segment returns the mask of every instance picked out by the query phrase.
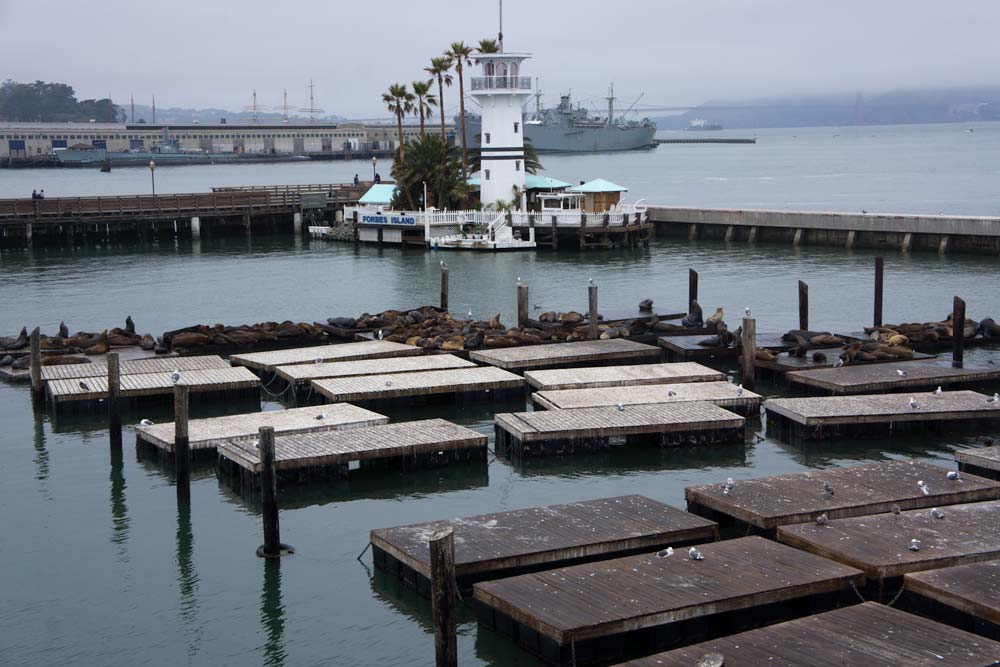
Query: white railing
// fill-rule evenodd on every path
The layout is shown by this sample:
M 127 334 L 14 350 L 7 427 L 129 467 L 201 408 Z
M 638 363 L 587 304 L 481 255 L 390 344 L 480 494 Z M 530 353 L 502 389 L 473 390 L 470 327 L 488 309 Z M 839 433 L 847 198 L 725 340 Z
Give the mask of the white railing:
M 484 90 L 531 90 L 532 86 L 531 77 L 505 76 L 471 77 L 471 91 Z
M 533 215 L 535 227 L 550 227 L 554 216 L 558 227 L 581 227 L 581 210 L 544 211 L 531 213 L 520 211 L 505 212 L 474 210 L 411 212 L 386 209 L 377 210 L 384 219 L 400 221 L 399 226 L 422 227 L 428 230 L 432 227 L 470 225 L 478 226 L 485 229 L 481 232 L 486 236 L 504 227 L 525 228 L 530 226 Z M 620 205 L 605 213 L 586 213 L 586 227 L 599 227 L 604 225 L 604 216 L 608 215 L 608 226 L 617 227 L 636 224 L 636 212 L 644 223 L 647 218 L 647 207 L 638 205 Z M 364 216 L 371 216 L 376 213 L 376 209 L 363 207 L 345 207 L 345 220 L 353 220 L 353 215 L 357 210 L 359 222 L 363 223 Z M 506 222 L 509 214 L 510 222 Z M 429 232 L 425 236 L 431 238 Z

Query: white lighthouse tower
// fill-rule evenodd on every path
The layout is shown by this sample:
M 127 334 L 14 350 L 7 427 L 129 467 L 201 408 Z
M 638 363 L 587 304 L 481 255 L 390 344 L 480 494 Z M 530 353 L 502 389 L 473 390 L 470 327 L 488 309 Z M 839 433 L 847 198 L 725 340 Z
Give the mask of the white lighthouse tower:
M 525 179 L 522 107 L 531 94 L 531 79 L 521 75 L 522 64 L 531 54 L 502 52 L 479 54 L 475 58 L 482 67 L 481 76 L 471 78 L 471 94 L 480 102 L 482 123 L 480 140 L 481 150 L 481 166 L 480 179 L 481 201 L 484 207 L 499 201 L 515 201 L 515 208 L 520 208 Z

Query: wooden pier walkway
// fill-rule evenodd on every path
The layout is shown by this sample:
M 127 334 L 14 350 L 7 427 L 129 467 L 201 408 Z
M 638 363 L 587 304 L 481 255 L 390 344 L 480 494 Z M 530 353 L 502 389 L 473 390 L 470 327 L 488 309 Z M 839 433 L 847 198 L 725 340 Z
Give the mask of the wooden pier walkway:
M 942 507 L 943 518 L 936 518 L 926 509 L 905 511 L 896 516 L 892 513 L 831 520 L 824 525 L 809 523 L 778 527 L 777 537 L 780 542 L 863 570 L 870 581 L 878 583 L 881 590 L 886 580 L 909 573 L 1000 558 L 1000 500 Z M 919 540 L 919 550 L 910 550 L 912 539 Z
M 874 602 L 851 606 L 764 627 L 623 663 L 618 667 L 698 667 L 721 664 L 701 661 L 709 654 L 719 654 L 724 660 L 724 667 L 758 667 L 769 665 L 784 667 L 872 667 L 876 665 L 904 667 L 994 667 L 1000 654 L 1000 643 Z
M 262 426 L 272 426 L 278 436 L 297 433 L 318 432 L 379 425 L 388 423 L 388 418 L 375 412 L 346 403 L 316 406 L 215 417 L 188 421 L 189 445 L 191 450 L 215 450 L 217 446 L 239 439 L 255 437 Z M 137 443 L 150 445 L 169 453 L 173 453 L 175 428 L 172 422 L 148 426 L 140 425 L 136 427 Z
M 745 628 L 799 615 L 807 608 L 813 611 L 824 610 L 855 597 L 850 585 L 863 582 L 863 574 L 855 569 L 758 537 L 747 537 L 699 545 L 704 560 L 689 559 L 686 548 L 664 557 L 653 553 L 573 566 L 474 584 L 474 597 L 480 622 L 512 638 L 527 651 L 557 665 L 581 665 L 623 658 L 627 649 L 664 647 L 690 641 L 692 629 L 725 628 L 737 618 Z
M 275 369 L 275 374 L 286 382 L 297 386 L 308 384 L 311 380 L 320 379 L 390 374 L 423 371 L 477 367 L 474 363 L 450 354 L 429 355 L 394 357 L 348 361 L 280 366 Z
M 232 355 L 230 359 L 233 366 L 243 366 L 259 372 L 275 372 L 277 367 L 296 364 L 320 363 L 392 357 L 415 356 L 423 354 L 423 350 L 418 347 L 382 340 L 373 340 L 360 342 L 306 347 Z
M 229 368 L 230 364 L 218 355 L 206 355 L 202 356 L 178 357 L 161 357 L 124 360 L 120 362 L 120 376 L 164 372 L 171 373 L 176 370 L 181 372 L 214 368 Z M 108 371 L 106 360 L 91 363 L 45 366 L 41 367 L 41 377 L 44 383 L 50 380 L 98 377 L 107 377 Z
M 314 390 L 331 401 L 383 401 L 421 396 L 422 397 L 461 394 L 482 394 L 498 392 L 521 392 L 524 387 L 524 379 L 520 376 L 497 367 L 475 367 L 366 376 L 359 376 L 313 380 L 312 385 Z
M 935 422 L 984 420 L 1000 418 L 1000 402 L 993 402 L 986 395 L 971 391 L 949 391 L 940 393 L 926 392 L 911 394 L 885 394 L 769 399 L 765 404 L 769 421 L 783 423 L 791 433 L 820 437 L 834 433 L 849 433 L 866 432 L 872 427 L 897 427 L 902 424 Z M 911 398 L 916 402 L 916 408 L 910 405 Z
M 790 372 L 785 376 L 793 384 L 833 394 L 865 394 L 895 391 L 933 390 L 938 386 L 953 388 L 965 385 L 1000 381 L 1000 366 L 981 367 L 969 366 L 954 368 L 950 361 L 942 360 L 927 361 L 911 361 L 895 363 L 869 364 L 836 368 Z M 904 372 L 906 376 L 900 375 L 898 371 Z
M 809 351 L 804 357 L 795 357 L 782 354 L 772 361 L 756 359 L 756 367 L 776 373 L 783 374 L 796 371 L 832 368 L 846 347 L 842 347 L 818 349 Z M 857 365 L 859 366 L 874 364 L 897 364 L 935 359 L 934 355 L 914 351 L 912 359 L 904 360 L 876 360 Z M 817 361 L 813 356 L 814 352 L 821 352 L 826 359 Z
M 427 537 L 448 527 L 455 532 L 455 574 L 462 588 L 469 588 L 473 582 L 581 562 L 601 560 L 673 546 L 715 541 L 719 538 L 716 524 L 637 494 L 574 503 L 530 508 L 370 531 L 376 568 L 398 576 L 424 594 L 429 594 L 430 558 Z
M 246 368 L 224 367 L 182 371 L 182 382 L 190 387 L 191 393 L 230 392 L 256 392 L 260 385 L 260 379 Z M 78 401 L 93 401 L 106 399 L 108 395 L 107 377 L 88 377 L 86 378 L 53 379 L 46 382 L 46 391 L 49 400 L 56 404 Z M 120 397 L 128 398 L 172 395 L 174 384 L 171 378 L 172 372 L 157 372 L 120 376 Z
M 956 480 L 947 479 L 948 469 L 918 461 L 889 461 L 855 466 L 824 469 L 745 480 L 737 480 L 727 492 L 725 483 L 687 487 L 685 493 L 688 510 L 724 524 L 735 522 L 769 532 L 779 526 L 813 521 L 821 514 L 826 514 L 828 519 L 890 513 L 894 505 L 905 510 L 1000 499 L 1000 482 L 964 474 Z M 923 481 L 929 491 L 925 496 L 917 481 Z M 828 484 L 833 493 L 825 491 Z
M 960 470 L 992 479 L 1000 479 L 1000 446 L 990 446 L 977 448 L 965 448 L 957 450 L 954 456 L 959 465 Z
M 907 604 L 923 614 L 943 618 L 950 624 L 957 620 L 965 629 L 1000 641 L 1000 559 L 908 574 L 904 575 L 904 586 L 908 594 Z M 993 656 L 1000 661 L 1000 644 Z
M 695 382 L 708 382 L 725 380 L 725 374 L 697 363 L 689 362 L 678 363 L 658 363 L 618 366 L 605 366 L 565 369 L 558 369 L 525 371 L 524 376 L 530 386 L 538 390 L 557 390 L 668 384 Z
M 672 404 L 699 401 L 711 403 L 743 415 L 757 415 L 763 398 L 759 395 L 724 381 L 673 384 L 645 385 L 607 388 L 548 390 L 532 393 L 534 404 L 549 410 L 560 409 L 573 409 L 621 405 L 625 406 L 655 404 Z
M 496 451 L 505 456 L 523 457 L 553 454 L 564 454 L 609 448 L 613 442 L 636 437 L 662 445 L 692 445 L 728 442 L 742 442 L 745 435 L 745 418 L 707 402 L 688 402 L 684 403 L 629 406 L 620 411 L 617 407 L 581 408 L 569 411 L 563 410 L 495 414 Z
M 489 350 L 471 351 L 469 357 L 473 361 L 517 372 L 541 369 L 591 365 L 596 364 L 617 364 L 642 361 L 655 362 L 660 360 L 661 352 L 657 347 L 620 339 L 589 341 L 523 346 Z

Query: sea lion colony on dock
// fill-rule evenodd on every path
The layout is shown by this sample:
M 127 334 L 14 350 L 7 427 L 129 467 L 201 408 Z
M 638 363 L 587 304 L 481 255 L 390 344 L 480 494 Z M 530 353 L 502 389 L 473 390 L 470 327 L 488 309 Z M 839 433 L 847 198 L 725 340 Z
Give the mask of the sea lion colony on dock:
M 158 345 L 151 334 L 137 335 L 132 317 L 127 316 L 124 328 L 114 328 L 99 332 L 78 332 L 72 335 L 64 322 L 60 323 L 57 334 L 52 336 L 40 335 L 41 362 L 43 366 L 90 363 L 89 356 L 106 354 L 111 348 L 138 347 L 147 350 L 154 350 Z M 10 366 L 16 369 L 27 369 L 30 365 L 28 328 L 23 327 L 17 337 L 0 337 L 0 366 Z

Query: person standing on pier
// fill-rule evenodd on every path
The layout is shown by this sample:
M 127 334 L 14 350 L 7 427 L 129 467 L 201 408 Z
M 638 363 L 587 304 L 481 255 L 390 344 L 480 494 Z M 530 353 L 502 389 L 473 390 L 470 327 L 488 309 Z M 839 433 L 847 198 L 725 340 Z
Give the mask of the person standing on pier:
M 354 186 L 357 186 L 359 183 L 359 178 L 358 174 L 355 174 L 354 177 L 353 182 Z

